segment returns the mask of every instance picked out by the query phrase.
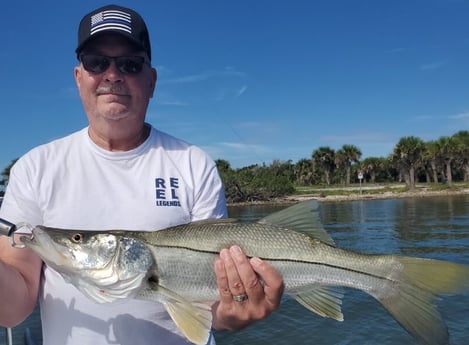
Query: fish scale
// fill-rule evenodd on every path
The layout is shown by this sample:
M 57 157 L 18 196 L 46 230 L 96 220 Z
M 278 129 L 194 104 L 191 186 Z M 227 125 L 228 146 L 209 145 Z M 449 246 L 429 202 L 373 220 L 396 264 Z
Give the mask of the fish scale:
M 254 223 L 218 223 L 201 221 L 201 223 L 193 223 L 190 225 L 183 225 L 160 231 L 141 235 L 160 246 L 177 247 L 189 248 L 198 251 L 203 251 L 218 254 L 220 250 L 234 244 L 240 245 L 248 256 L 256 256 L 267 259 L 287 259 L 295 261 L 311 259 L 311 246 L 320 242 L 303 234 L 287 229 L 270 225 Z
M 196 286 L 206 286 L 206 281 L 202 285 L 199 275 L 193 274 L 183 274 L 166 279 L 166 272 L 199 272 L 201 267 L 204 267 L 203 278 L 209 277 L 213 286 L 210 292 L 216 292 L 215 279 L 212 268 L 214 259 L 221 249 L 233 244 L 240 244 L 248 257 L 257 256 L 273 265 L 285 277 L 285 293 L 291 293 L 290 288 L 296 291 L 300 288 L 307 291 L 315 284 L 321 284 L 328 285 L 332 284 L 365 290 L 363 280 L 352 279 L 351 274 L 360 274 L 371 279 L 382 279 L 383 271 L 382 267 L 386 267 L 390 280 L 402 265 L 391 256 L 369 256 L 341 250 L 324 244 L 303 234 L 286 229 L 277 228 L 273 231 L 270 225 L 251 223 L 213 224 L 212 228 L 206 223 L 199 225 L 195 224 L 190 226 L 182 225 L 170 229 L 142 235 L 149 242 L 154 243 L 154 255 L 158 268 L 158 272 L 163 284 L 167 281 L 173 284 L 170 288 L 185 284 L 190 278 L 192 286 L 192 295 Z M 209 296 L 200 295 L 197 297 L 205 300 L 217 298 L 213 294 Z M 375 284 L 368 284 L 367 290 L 371 290 Z M 171 261 L 171 268 L 166 265 L 167 261 Z M 165 262 L 165 267 L 160 266 L 159 262 Z M 362 273 L 365 266 L 367 273 Z M 393 269 L 388 269 L 393 265 Z

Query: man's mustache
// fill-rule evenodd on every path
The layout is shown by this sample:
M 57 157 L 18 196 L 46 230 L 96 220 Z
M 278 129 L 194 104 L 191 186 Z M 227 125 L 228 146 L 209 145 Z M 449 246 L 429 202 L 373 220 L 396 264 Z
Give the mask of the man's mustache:
M 125 96 L 129 95 L 128 89 L 121 85 L 100 85 L 96 90 L 97 95 L 104 94 L 110 94 L 121 95 Z

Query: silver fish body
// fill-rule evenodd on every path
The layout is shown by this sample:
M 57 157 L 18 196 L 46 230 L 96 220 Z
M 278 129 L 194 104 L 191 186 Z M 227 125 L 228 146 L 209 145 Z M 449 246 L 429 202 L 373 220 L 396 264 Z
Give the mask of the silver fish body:
M 440 345 L 448 343 L 448 333 L 445 323 L 432 303 L 436 295 L 457 293 L 469 288 L 469 266 L 443 261 L 387 255 L 362 254 L 337 248 L 320 224 L 317 201 L 306 201 L 268 216 L 257 222 L 244 223 L 229 219 L 217 219 L 195 222 L 158 231 L 78 231 L 46 228 L 39 226 L 34 229 L 32 239 L 24 237 L 23 242 L 41 256 L 45 262 L 60 273 L 86 295 L 98 302 L 111 302 L 120 298 L 142 298 L 163 303 L 173 319 L 190 341 L 205 345 L 210 329 L 211 313 L 206 304 L 198 302 L 218 300 L 218 292 L 213 268 L 214 260 L 222 248 L 235 244 L 242 247 L 248 257 L 259 257 L 273 265 L 283 276 L 286 293 L 310 310 L 322 316 L 343 321 L 341 309 L 342 287 L 358 289 L 366 292 L 378 300 L 404 328 L 422 344 Z

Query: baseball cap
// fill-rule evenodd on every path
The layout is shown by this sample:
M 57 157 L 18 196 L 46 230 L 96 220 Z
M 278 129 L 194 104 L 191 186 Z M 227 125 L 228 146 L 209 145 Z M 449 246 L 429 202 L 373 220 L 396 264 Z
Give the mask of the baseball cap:
M 148 30 L 143 19 L 138 13 L 131 9 L 115 5 L 107 5 L 91 12 L 84 16 L 80 23 L 78 33 L 78 45 L 75 51 L 78 57 L 80 53 L 88 42 L 98 35 L 105 33 L 113 33 L 120 34 L 128 39 L 140 49 L 146 52 L 151 61 L 151 49 Z

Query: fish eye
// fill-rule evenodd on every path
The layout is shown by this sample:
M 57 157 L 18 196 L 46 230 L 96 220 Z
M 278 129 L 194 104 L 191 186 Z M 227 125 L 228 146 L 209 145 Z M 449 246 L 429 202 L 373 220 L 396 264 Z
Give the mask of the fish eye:
M 71 238 L 72 242 L 76 243 L 80 243 L 82 241 L 83 237 L 84 236 L 80 233 L 76 233 L 71 236 Z

